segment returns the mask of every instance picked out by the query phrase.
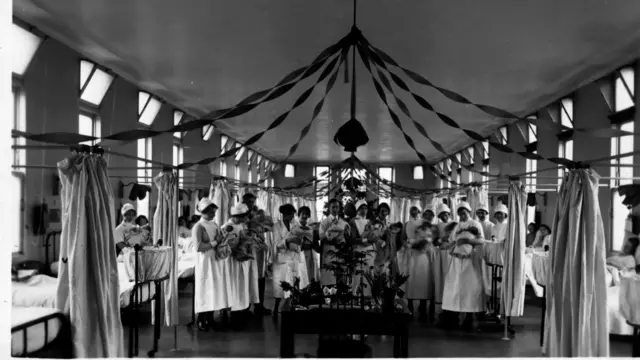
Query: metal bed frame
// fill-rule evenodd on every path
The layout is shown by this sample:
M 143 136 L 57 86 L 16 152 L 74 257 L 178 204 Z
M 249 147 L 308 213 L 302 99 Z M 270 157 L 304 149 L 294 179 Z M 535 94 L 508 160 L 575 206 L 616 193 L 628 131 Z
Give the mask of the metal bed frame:
M 22 331 L 23 341 L 23 354 L 15 356 L 13 354 L 12 357 L 28 358 L 71 358 L 72 354 L 72 344 L 70 326 L 68 319 L 63 313 L 54 313 L 16 326 L 11 329 L 12 335 Z M 28 352 L 28 329 L 41 323 L 44 323 L 45 332 L 44 330 L 45 341 L 43 347 L 33 352 Z M 53 341 L 49 342 L 49 320 L 58 318 L 60 322 L 61 328 Z
M 139 355 L 139 321 L 141 306 L 150 303 L 154 300 L 155 312 L 153 338 L 153 345 L 152 349 L 148 351 L 147 355 L 152 358 L 158 350 L 158 343 L 160 338 L 161 328 L 161 312 L 162 290 L 161 283 L 169 278 L 169 276 L 163 278 L 141 282 L 139 278 L 138 270 L 135 271 L 134 286 L 130 295 L 129 305 L 121 310 L 131 310 L 133 317 L 132 323 L 129 327 L 129 336 L 128 357 L 134 357 Z M 47 271 L 47 275 L 53 275 L 50 271 L 50 266 L 56 257 L 56 239 L 62 232 L 57 230 L 48 233 L 45 237 L 43 245 L 45 249 L 45 263 Z M 145 302 L 141 301 L 141 293 L 146 285 L 149 294 L 151 294 L 151 286 L 155 286 L 155 292 L 154 296 L 150 296 Z M 139 245 L 134 246 L 135 256 L 135 268 L 138 269 L 139 252 L 144 251 Z M 49 248 L 52 248 L 52 258 L 50 257 Z

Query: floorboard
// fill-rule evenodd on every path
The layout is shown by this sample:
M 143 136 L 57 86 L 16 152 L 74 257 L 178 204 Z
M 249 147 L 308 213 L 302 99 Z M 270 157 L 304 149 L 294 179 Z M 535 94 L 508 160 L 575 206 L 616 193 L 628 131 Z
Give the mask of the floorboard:
M 489 333 L 471 334 L 459 331 L 447 332 L 428 324 L 424 324 L 415 319 L 410 326 L 409 353 L 411 357 L 540 357 L 539 337 L 541 308 L 541 301 L 528 292 L 524 317 L 514 319 L 513 324 L 517 334 L 509 341 L 503 341 L 501 333 Z M 183 325 L 177 326 L 177 344 L 180 351 L 176 352 L 171 351 L 174 346 L 174 329 L 167 327 L 163 328 L 157 357 L 260 357 L 275 358 L 279 356 L 279 326 L 269 315 L 256 320 L 240 330 L 225 329 L 217 331 L 201 332 Z M 150 324 L 151 310 L 147 304 L 141 312 L 140 356 L 145 357 L 152 344 L 152 328 Z M 372 347 L 373 357 L 392 357 L 393 338 L 376 336 L 368 338 L 367 343 Z M 299 356 L 315 357 L 317 350 L 317 336 L 299 335 L 296 339 L 296 352 Z M 629 357 L 631 353 L 631 340 L 626 337 L 611 337 L 610 357 Z M 184 325 L 191 320 L 191 288 L 187 287 L 180 292 L 180 309 L 181 321 Z M 266 306 L 273 307 L 273 300 L 268 283 Z M 125 325 L 125 335 L 129 331 Z

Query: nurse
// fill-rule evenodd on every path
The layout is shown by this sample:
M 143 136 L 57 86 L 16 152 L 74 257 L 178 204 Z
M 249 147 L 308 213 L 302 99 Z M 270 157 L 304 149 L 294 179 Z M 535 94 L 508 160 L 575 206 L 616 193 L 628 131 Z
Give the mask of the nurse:
M 192 234 L 197 253 L 194 278 L 195 282 L 194 300 L 195 311 L 198 315 L 197 328 L 205 332 L 214 325 L 213 312 L 223 310 L 229 307 L 229 297 L 230 293 L 229 272 L 227 259 L 216 259 L 215 252 L 220 234 L 220 230 L 214 219 L 218 207 L 208 198 L 202 198 L 197 205 L 198 210 L 202 215 L 200 219 L 193 227 Z
M 367 256 L 363 264 L 360 264 L 357 268 L 360 272 L 368 271 L 370 267 L 374 265 L 375 255 L 375 250 L 374 245 L 369 242 L 367 236 L 370 229 L 369 224 L 369 220 L 367 219 L 368 207 L 366 200 L 359 200 L 355 205 L 357 212 L 356 216 L 351 220 L 350 225 L 351 232 L 349 239 L 354 247 L 354 251 L 366 252 Z M 359 291 L 361 288 L 363 296 L 370 296 L 371 292 L 370 286 L 361 287 L 360 284 L 367 284 L 363 274 L 354 274 L 352 281 L 352 289 L 355 295 L 360 295 Z
M 410 218 L 404 225 L 403 230 L 401 234 L 401 242 L 402 246 L 398 249 L 397 256 L 397 260 L 399 269 L 401 273 L 408 274 L 409 270 L 408 265 L 410 253 L 410 246 L 407 241 L 410 239 L 416 239 L 416 231 L 419 226 L 423 224 L 423 220 L 420 216 L 420 210 L 415 206 L 410 207 Z
M 349 226 L 347 222 L 340 217 L 340 203 L 335 197 L 329 201 L 328 207 L 329 209 L 329 215 L 319 224 L 319 233 L 321 248 L 321 264 L 329 264 L 335 259 L 327 253 L 331 250 L 336 250 L 335 246 L 346 241 L 346 237 L 349 233 Z M 336 285 L 336 279 L 333 273 L 325 269 L 321 269 L 320 281 L 322 285 Z
M 422 216 L 424 221 L 425 222 L 430 225 L 434 225 L 435 215 L 432 209 L 427 209 L 423 212 Z
M 320 272 L 319 241 L 318 232 L 317 228 L 310 230 L 312 234 L 311 243 L 307 242 L 304 242 L 301 247 L 306 263 L 308 277 L 310 282 L 314 280 L 318 281 Z M 311 212 L 310 208 L 306 206 L 303 206 L 298 209 L 298 222 L 301 228 L 307 228 L 309 224 L 308 223 L 311 216 Z
M 435 250 L 433 244 L 433 240 L 431 226 L 425 222 L 415 230 L 415 237 L 407 240 L 408 248 L 408 269 L 407 273 L 409 277 L 406 284 L 406 296 L 409 302 L 409 309 L 413 313 L 413 301 L 419 299 L 420 321 L 426 321 L 428 317 L 426 303 L 427 300 L 433 300 L 435 287 L 433 269 L 435 257 Z
M 273 288 L 273 292 L 275 300 L 275 305 L 273 314 L 274 318 L 277 317 L 281 300 L 284 296 L 284 292 L 281 286 L 281 282 L 285 281 L 293 285 L 296 277 L 300 279 L 299 288 L 303 290 L 309 283 L 306 267 L 305 255 L 301 250 L 301 246 L 292 241 L 298 239 L 293 239 L 292 230 L 299 225 L 295 219 L 296 210 L 294 206 L 290 204 L 283 204 L 279 209 L 283 219 L 274 225 L 273 232 L 274 242 L 272 251 L 274 259 L 272 274 Z
M 130 237 L 137 227 L 134 222 L 136 217 L 136 210 L 134 206 L 129 203 L 125 203 L 121 209 L 121 214 L 123 218 L 121 223 L 116 227 L 114 231 L 114 235 L 116 246 L 116 251 L 118 255 L 121 252 L 123 248 L 135 245 L 129 242 Z
M 253 259 L 242 261 L 237 260 L 232 257 L 228 258 L 229 264 L 229 274 L 231 291 L 230 302 L 231 311 L 241 311 L 247 315 L 251 304 L 258 304 L 260 301 L 259 297 L 258 270 L 255 258 L 255 250 L 252 251 Z M 238 237 L 244 236 L 247 228 L 245 223 L 249 214 L 249 210 L 246 204 L 239 203 L 231 209 L 231 217 L 227 223 L 223 226 L 223 231 L 228 234 L 233 234 Z
M 499 203 L 494 209 L 494 215 L 496 222 L 492 229 L 491 236 L 491 241 L 496 242 L 502 242 L 506 239 L 508 226 L 507 218 L 508 210 L 507 206 L 501 203 Z
M 483 234 L 487 237 L 491 236 L 494 225 L 488 218 L 489 212 L 488 207 L 484 204 L 480 204 L 476 210 L 476 216 L 478 221 L 481 225 L 483 230 Z
M 446 227 L 451 221 L 451 216 L 450 209 L 447 205 L 442 203 L 443 204 L 438 205 L 437 210 L 437 214 L 439 221 L 437 225 L 437 237 L 440 238 L 444 236 Z
M 451 312 L 464 313 L 468 315 L 465 322 L 466 327 L 472 328 L 476 325 L 473 314 L 482 313 L 485 309 L 482 269 L 482 251 L 474 251 L 476 246 L 482 245 L 484 236 L 479 222 L 471 218 L 472 210 L 469 204 L 463 201 L 458 206 L 457 211 L 460 221 L 454 229 L 451 235 L 451 239 L 456 245 L 453 250 L 450 264 L 445 279 L 442 309 Z

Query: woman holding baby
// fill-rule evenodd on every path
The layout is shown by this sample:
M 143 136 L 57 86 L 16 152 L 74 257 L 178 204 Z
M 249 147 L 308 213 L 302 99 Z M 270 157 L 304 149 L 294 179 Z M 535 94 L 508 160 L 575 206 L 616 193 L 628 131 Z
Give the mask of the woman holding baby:
M 452 257 L 445 280 L 442 304 L 442 309 L 452 312 L 469 314 L 465 320 L 465 327 L 473 328 L 476 324 L 472 315 L 485 311 L 485 306 L 482 273 L 482 253 L 473 249 L 483 244 L 484 235 L 481 224 L 471 218 L 472 210 L 469 204 L 463 201 L 458 206 L 457 211 L 460 221 L 453 230 L 450 237 L 450 241 L 454 247 L 451 253 Z

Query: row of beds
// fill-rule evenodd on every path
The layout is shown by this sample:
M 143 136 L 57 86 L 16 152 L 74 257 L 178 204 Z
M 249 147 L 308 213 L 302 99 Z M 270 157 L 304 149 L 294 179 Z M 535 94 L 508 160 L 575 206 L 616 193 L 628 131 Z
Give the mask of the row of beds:
M 12 307 L 11 322 L 12 326 L 11 349 L 12 357 L 72 358 L 72 343 L 69 319 L 55 307 L 58 266 L 56 251 L 56 243 L 59 239 L 60 231 L 49 232 L 44 238 L 45 256 L 44 272 L 30 269 L 18 270 L 17 279 L 12 279 Z M 133 319 L 129 328 L 129 336 L 128 357 L 138 356 L 139 348 L 139 316 L 142 305 L 148 304 L 155 300 L 160 300 L 161 294 L 160 285 L 165 279 L 142 281 L 138 279 L 130 280 L 124 269 L 124 263 L 118 260 L 119 294 L 121 313 L 130 312 L 126 318 Z M 180 254 L 177 274 L 180 287 L 194 284 L 195 254 Z M 163 322 L 160 318 L 161 312 L 159 308 L 161 301 L 155 301 L 155 310 L 153 348 L 147 353 L 151 357 L 157 352 L 160 335 L 160 327 Z M 195 316 L 192 301 L 192 323 Z

